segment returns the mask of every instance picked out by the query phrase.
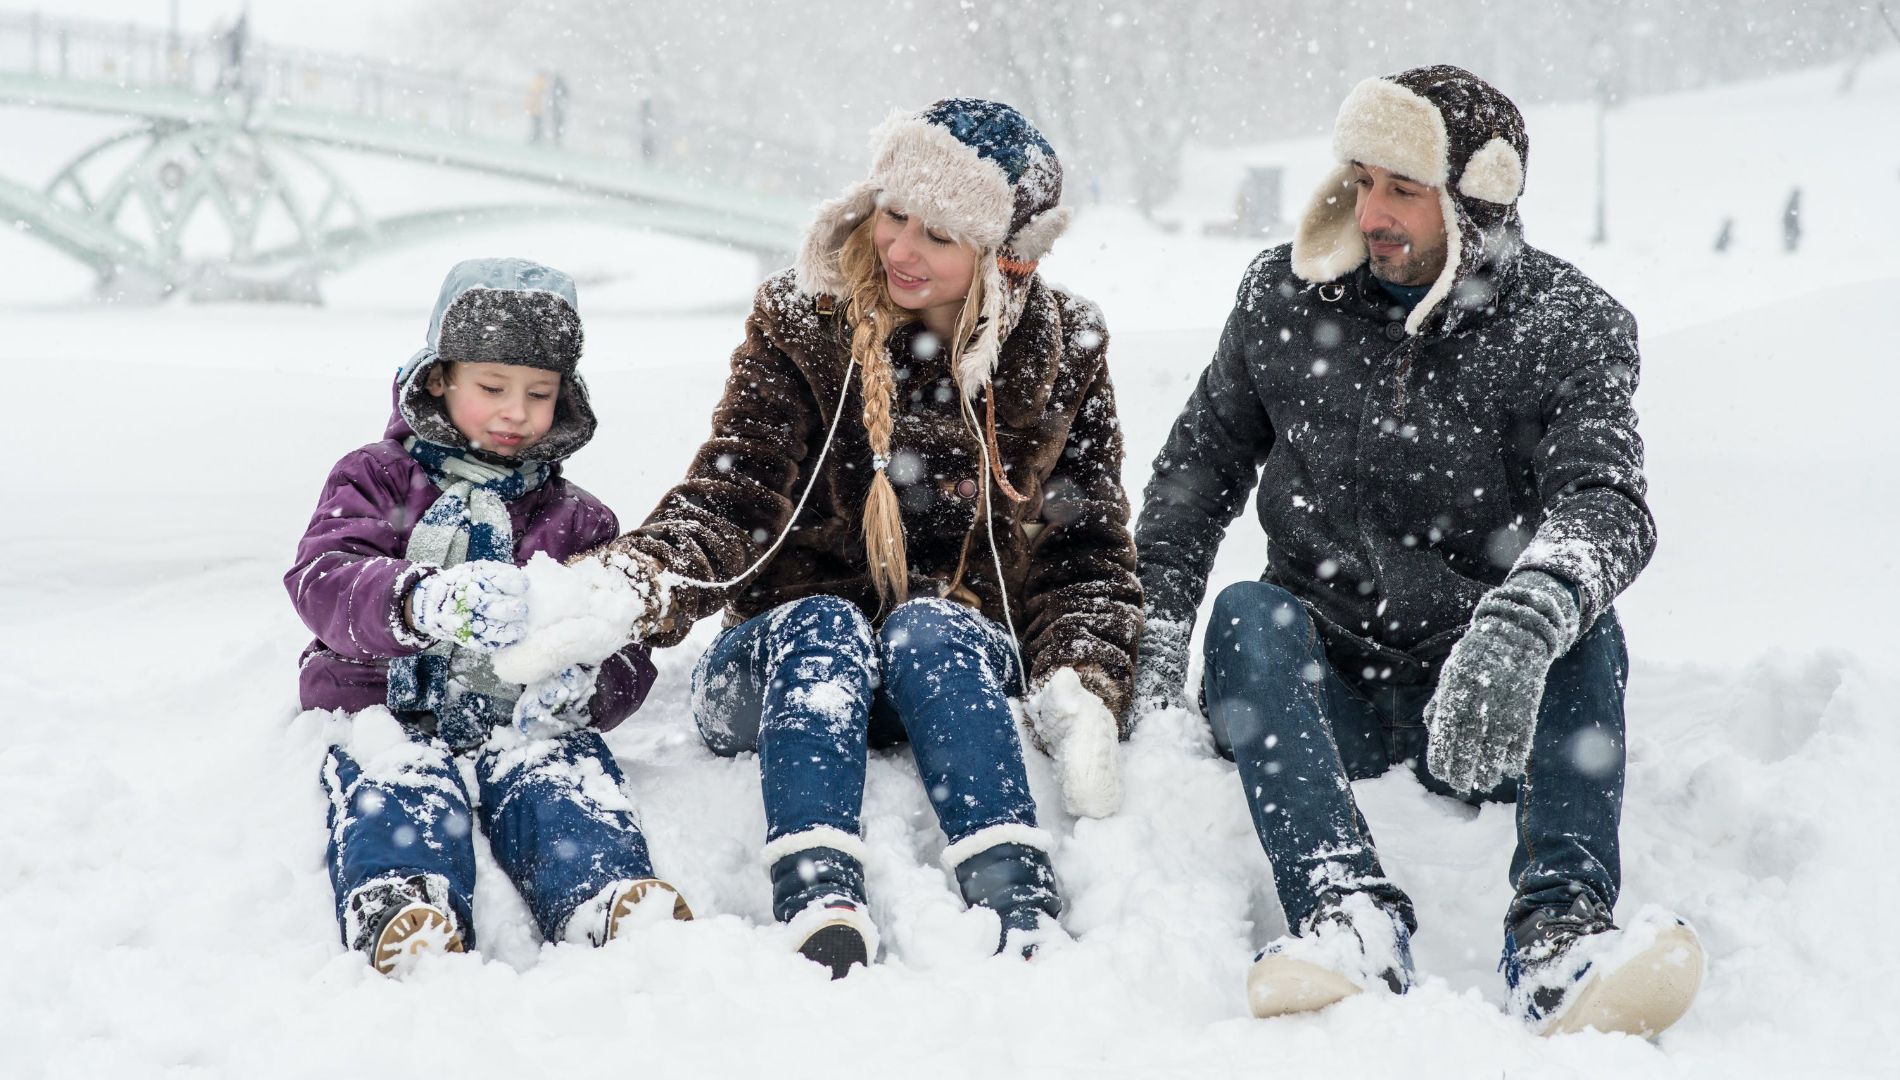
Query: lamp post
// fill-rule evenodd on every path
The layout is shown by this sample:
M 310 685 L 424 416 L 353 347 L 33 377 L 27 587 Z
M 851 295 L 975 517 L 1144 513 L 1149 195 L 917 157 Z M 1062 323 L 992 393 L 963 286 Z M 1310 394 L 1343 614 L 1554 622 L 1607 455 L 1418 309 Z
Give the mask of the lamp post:
M 1607 244 L 1607 112 L 1614 98 L 1613 78 L 1616 62 L 1615 49 L 1602 37 L 1598 37 L 1591 51 L 1591 66 L 1593 77 L 1593 98 L 1595 105 L 1596 166 L 1595 171 L 1595 228 L 1591 241 L 1596 247 Z

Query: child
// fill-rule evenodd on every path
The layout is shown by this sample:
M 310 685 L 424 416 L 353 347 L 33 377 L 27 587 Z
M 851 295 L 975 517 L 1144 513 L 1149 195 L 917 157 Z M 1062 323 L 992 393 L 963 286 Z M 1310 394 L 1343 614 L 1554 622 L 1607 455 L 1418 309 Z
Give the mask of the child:
M 605 942 L 648 894 L 680 920 L 692 916 L 674 889 L 655 879 L 643 837 L 622 791 L 625 779 L 599 734 L 639 708 L 655 674 L 645 646 L 631 643 L 597 667 L 577 664 L 526 688 L 497 679 L 488 654 L 521 637 L 529 609 L 523 564 L 537 551 L 559 561 L 617 536 L 617 519 L 603 504 L 561 476 L 559 463 L 587 443 L 597 424 L 576 367 L 583 345 L 574 284 L 567 274 L 522 259 L 484 259 L 454 266 L 441 288 L 425 346 L 401 370 L 385 439 L 352 452 L 334 466 L 285 582 L 300 616 L 316 635 L 301 661 L 301 705 L 352 713 L 350 735 L 330 748 L 321 776 L 329 799 L 329 862 L 343 940 L 385 973 L 399 973 L 424 951 L 472 948 L 475 867 L 469 795 L 454 757 L 472 753 L 480 803 L 474 811 L 501 867 L 521 892 L 546 940 Z

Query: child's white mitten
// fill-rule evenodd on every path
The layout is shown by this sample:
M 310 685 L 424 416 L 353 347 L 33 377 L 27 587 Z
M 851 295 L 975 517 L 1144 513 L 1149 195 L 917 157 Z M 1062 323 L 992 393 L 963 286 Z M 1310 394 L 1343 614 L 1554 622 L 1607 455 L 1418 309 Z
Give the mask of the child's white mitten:
M 527 578 L 518 567 L 498 561 L 478 560 L 443 568 L 421 579 L 410 594 L 410 617 L 415 629 L 432 637 L 465 647 L 483 650 L 499 649 L 522 638 L 529 613 Z
M 598 668 L 592 665 L 575 664 L 526 686 L 514 707 L 513 722 L 523 734 L 536 738 L 552 737 L 587 726 L 591 721 L 588 706 L 596 687 Z

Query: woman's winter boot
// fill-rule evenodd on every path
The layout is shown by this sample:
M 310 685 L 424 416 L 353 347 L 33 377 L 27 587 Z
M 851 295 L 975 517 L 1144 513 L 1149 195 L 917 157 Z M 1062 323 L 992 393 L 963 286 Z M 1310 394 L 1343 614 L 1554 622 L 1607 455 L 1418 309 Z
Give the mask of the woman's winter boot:
M 1043 934 L 1059 927 L 1056 921 L 1062 909 L 1059 888 L 1048 853 L 1049 835 L 1036 827 L 1010 824 L 983 829 L 946 848 L 942 863 L 955 874 L 963 898 L 970 905 L 996 911 L 1001 923 L 997 950 L 999 954 L 1010 948 L 1013 933 L 1024 959 L 1033 955 Z
M 819 827 L 781 837 L 765 846 L 765 859 L 772 882 L 774 916 L 786 926 L 796 952 L 828 968 L 835 979 L 844 977 L 853 965 L 868 965 L 878 953 L 878 936 L 865 899 L 862 840 L 835 828 Z

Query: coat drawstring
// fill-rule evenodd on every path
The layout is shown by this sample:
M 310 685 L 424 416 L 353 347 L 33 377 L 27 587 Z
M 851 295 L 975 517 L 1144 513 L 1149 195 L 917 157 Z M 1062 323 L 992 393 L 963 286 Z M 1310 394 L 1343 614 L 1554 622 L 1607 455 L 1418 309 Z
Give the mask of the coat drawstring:
M 670 571 L 663 571 L 662 576 L 671 584 L 716 590 L 729 589 L 739 584 L 766 564 L 776 553 L 795 526 L 821 473 L 823 463 L 832 445 L 852 383 L 851 378 L 855 371 L 855 357 L 848 364 L 841 383 L 841 391 L 834 413 L 834 417 L 818 456 L 811 469 L 804 489 L 780 533 L 767 550 L 752 564 L 733 578 L 721 583 L 688 578 Z
M 983 435 L 978 440 L 983 460 L 981 502 L 987 540 L 997 578 L 997 587 L 1012 654 L 1026 686 L 1029 674 L 1021 656 L 1009 600 L 1006 579 L 995 537 L 989 495 L 989 481 L 994 476 L 1002 492 L 1014 502 L 1024 502 L 1027 498 L 1012 487 L 1002 469 L 995 431 L 993 391 L 986 387 L 986 421 Z M 780 533 L 764 553 L 741 573 L 726 581 L 702 581 L 664 570 L 662 575 L 670 584 L 724 591 L 738 585 L 770 561 L 790 534 L 811 495 L 833 442 L 849 392 L 856 365 L 852 357 L 841 381 L 841 390 L 832 421 L 819 454 L 811 469 L 805 487 Z M 978 425 L 968 398 L 963 398 L 962 408 L 967 424 L 974 434 Z M 967 542 L 959 565 L 955 583 L 959 588 L 967 553 Z
M 1001 463 L 1001 454 L 997 439 L 993 383 L 985 386 L 986 417 L 985 430 L 986 469 L 993 475 L 1001 491 L 1013 502 L 1018 504 L 1027 501 L 1027 497 L 1016 491 L 1009 481 Z

